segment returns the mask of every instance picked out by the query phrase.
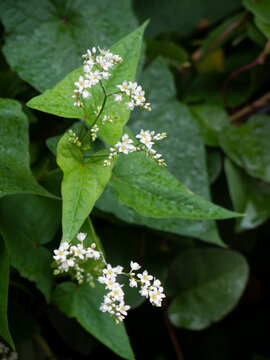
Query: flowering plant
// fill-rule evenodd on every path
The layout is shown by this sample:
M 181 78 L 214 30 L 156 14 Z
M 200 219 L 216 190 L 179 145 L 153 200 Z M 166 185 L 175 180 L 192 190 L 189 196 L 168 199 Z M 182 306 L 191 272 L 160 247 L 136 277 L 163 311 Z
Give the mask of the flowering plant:
M 5 295 L 1 316 L 4 320 L 0 333 L 9 344 L 13 346 L 6 315 L 10 252 L 12 265 L 25 277 L 35 283 L 46 299 L 69 317 L 75 318 L 84 329 L 120 356 L 130 359 L 134 357 L 123 322 L 129 311 L 146 298 L 153 306 L 150 311 L 158 311 L 162 305 L 166 314 L 165 296 L 173 294 L 173 286 L 165 285 L 166 276 L 158 259 L 155 270 L 145 254 L 146 242 L 144 230 L 132 231 L 122 239 L 123 244 L 117 245 L 120 235 L 106 237 L 98 219 L 108 216 L 109 221 L 123 220 L 124 222 L 191 236 L 195 233 L 205 242 L 210 232 L 212 242 L 221 245 L 213 222 L 204 220 L 223 219 L 240 215 L 213 204 L 204 197 L 195 194 L 180 182 L 181 177 L 175 175 L 174 164 L 184 173 L 180 159 L 185 152 L 179 150 L 183 138 L 182 127 L 173 129 L 166 115 L 168 109 L 175 109 L 174 121 L 183 109 L 172 93 L 173 85 L 160 86 L 161 75 L 166 67 L 164 63 L 157 62 L 152 67 L 158 70 L 158 76 L 151 74 L 148 86 L 138 84 L 136 77 L 145 23 L 106 50 L 93 47 L 87 50 L 81 67 L 73 71 L 53 87 L 30 100 L 27 104 L 30 108 L 61 117 L 57 136 L 47 139 L 46 144 L 51 152 L 49 161 L 38 169 L 35 178 L 30 171 L 28 145 L 28 121 L 17 101 L 0 99 L 0 116 L 3 112 L 3 129 L 11 129 L 7 142 L 6 136 L 0 138 L 2 148 L 8 160 L 2 167 L 4 181 L 9 185 L 3 187 L 4 195 L 17 195 L 1 199 L 0 227 L 5 241 L 0 240 L 0 261 L 3 271 L 0 277 L 0 289 Z M 132 238 L 136 235 L 142 243 L 140 250 L 132 248 Z M 125 247 L 128 248 L 123 260 L 113 256 Z M 62 238 L 60 242 L 57 229 L 62 224 Z M 159 248 L 167 256 L 167 245 L 163 244 Z M 190 141 L 199 134 L 192 128 Z M 16 144 L 14 156 L 8 143 Z M 193 126 L 192 117 L 187 117 L 185 121 Z M 156 97 L 150 97 L 152 83 Z M 169 108 L 161 112 L 160 105 Z M 126 126 L 132 111 L 130 126 Z M 206 260 L 213 255 L 206 253 Z M 52 277 L 51 266 L 56 276 Z M 168 141 L 161 141 L 168 135 Z M 18 180 L 13 174 L 20 174 Z M 147 236 L 157 237 L 149 232 Z M 196 259 L 196 252 L 190 257 Z M 156 118 L 163 119 L 158 124 Z M 172 260 L 167 258 L 167 265 Z M 200 152 L 201 144 L 196 151 Z
M 139 293 L 150 300 L 153 305 L 160 307 L 164 296 L 160 280 L 156 279 L 145 270 L 141 273 L 137 273 L 137 279 L 134 273 L 142 267 L 136 262 L 130 261 L 130 271 L 127 273 L 123 272 L 123 267 L 119 265 L 114 267 L 107 263 L 102 252 L 95 250 L 97 244 L 93 243 L 88 247 L 84 247 L 84 241 L 87 235 L 86 233 L 77 233 L 77 239 L 80 242 L 76 245 L 72 245 L 66 242 L 62 243 L 58 249 L 54 250 L 55 255 L 52 257 L 56 260 L 57 268 L 54 272 L 55 275 L 69 272 L 81 285 L 85 281 L 94 288 L 93 273 L 86 272 L 83 266 L 89 259 L 100 260 L 105 267 L 102 270 L 102 276 L 97 277 L 100 283 L 105 285 L 105 289 L 110 291 L 104 297 L 103 303 L 101 304 L 100 309 L 103 312 L 107 312 L 114 317 L 116 323 L 122 322 L 131 306 L 125 304 L 123 285 L 116 281 L 118 275 L 126 275 L 129 279 L 129 286 L 134 287 L 141 286 Z M 96 267 L 94 273 L 101 273 L 101 268 Z M 151 279 L 154 282 L 151 284 Z

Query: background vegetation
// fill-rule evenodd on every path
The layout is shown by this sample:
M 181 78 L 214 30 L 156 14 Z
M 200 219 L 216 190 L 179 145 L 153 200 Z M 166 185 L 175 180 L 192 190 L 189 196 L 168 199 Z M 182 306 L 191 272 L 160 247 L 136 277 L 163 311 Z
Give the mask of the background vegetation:
M 81 0 L 0 0 L 1 29 L 0 80 L 0 198 L 0 335 L 11 347 L 14 343 L 20 359 L 87 359 L 106 358 L 149 359 L 270 360 L 268 337 L 269 304 L 270 162 L 270 93 L 269 88 L 270 0 L 172 0 L 168 1 L 152 0 L 85 1 Z M 92 225 L 86 229 L 96 241 L 98 235 L 110 263 L 128 265 L 131 259 L 138 261 L 164 282 L 167 299 L 162 309 L 153 308 L 130 292 L 126 301 L 134 308 L 126 319 L 126 329 L 116 330 L 109 318 L 106 334 L 100 334 L 100 328 L 92 328 L 91 319 L 96 300 L 86 289 L 81 297 L 73 286 L 69 292 L 51 275 L 52 250 L 58 247 L 61 236 L 61 202 L 52 196 L 60 196 L 61 173 L 56 163 L 55 153 L 58 140 L 76 121 L 30 109 L 26 104 L 30 99 L 51 88 L 81 64 L 81 55 L 92 46 L 108 48 L 150 18 L 150 22 L 146 28 L 137 78 L 144 88 L 153 109 L 151 113 L 133 112 L 128 124 L 132 131 L 148 128 L 167 133 L 169 137 L 158 146 L 167 162 L 169 171 L 191 191 L 219 205 L 246 215 L 235 220 L 219 221 L 145 217 L 125 197 L 119 204 L 119 190 L 110 182 L 91 213 Z

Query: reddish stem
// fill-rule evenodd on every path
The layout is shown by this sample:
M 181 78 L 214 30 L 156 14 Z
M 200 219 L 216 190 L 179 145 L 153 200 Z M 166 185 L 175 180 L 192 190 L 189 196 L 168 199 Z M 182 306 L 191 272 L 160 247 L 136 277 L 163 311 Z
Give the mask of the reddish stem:
M 233 23 L 227 28 L 216 38 L 204 52 L 202 52 L 198 58 L 199 59 L 194 60 L 189 68 L 187 69 L 180 68 L 179 71 L 180 75 L 182 76 L 189 72 L 191 69 L 195 67 L 195 65 L 209 54 L 215 46 L 216 46 L 231 32 L 236 28 L 247 21 L 247 17 L 245 17 L 240 19 L 239 19 Z
M 226 107 L 231 107 L 227 104 L 226 99 L 226 94 L 227 88 L 232 79 L 236 77 L 239 74 L 259 65 L 263 65 L 264 64 L 267 53 L 270 47 L 270 39 L 269 39 L 266 44 L 261 54 L 254 60 L 250 63 L 233 71 L 226 79 L 222 87 L 222 96 L 223 102 Z
M 247 17 L 246 17 L 239 19 L 233 23 L 221 33 L 209 47 L 204 51 L 196 62 L 200 61 L 201 60 L 209 54 L 212 50 L 216 46 L 231 32 L 236 28 L 247 21 Z
M 180 346 L 177 340 L 176 336 L 168 318 L 167 311 L 167 306 L 166 299 L 163 300 L 163 305 L 162 307 L 164 320 L 174 348 L 177 356 L 178 360 L 184 360 L 184 357 Z

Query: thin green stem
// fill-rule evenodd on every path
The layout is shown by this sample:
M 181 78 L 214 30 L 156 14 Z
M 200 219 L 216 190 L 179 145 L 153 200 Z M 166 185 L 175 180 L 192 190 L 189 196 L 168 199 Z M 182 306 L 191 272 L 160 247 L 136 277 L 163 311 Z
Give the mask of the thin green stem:
M 94 122 L 90 128 L 83 137 L 82 140 L 82 145 L 85 145 L 90 139 L 92 135 L 91 130 L 93 127 L 97 122 L 99 118 L 103 111 L 106 104 L 107 98 L 108 96 L 105 88 L 102 82 L 100 80 L 99 82 L 100 84 L 104 93 L 104 99 L 100 110 Z
M 83 121 L 79 134 L 78 138 L 79 136 L 79 140 L 81 137 L 86 124 L 87 117 L 85 116 L 84 115 Z
M 108 96 L 119 94 L 123 92 L 121 91 L 116 92 L 107 94 L 107 97 L 110 97 Z
M 110 155 L 109 154 L 108 152 L 107 154 L 93 155 L 85 156 L 85 158 L 99 157 L 102 157 Z
M 42 348 L 46 356 L 49 360 L 56 360 L 56 358 L 51 349 L 43 337 L 39 334 L 35 334 L 35 338 L 38 343 Z

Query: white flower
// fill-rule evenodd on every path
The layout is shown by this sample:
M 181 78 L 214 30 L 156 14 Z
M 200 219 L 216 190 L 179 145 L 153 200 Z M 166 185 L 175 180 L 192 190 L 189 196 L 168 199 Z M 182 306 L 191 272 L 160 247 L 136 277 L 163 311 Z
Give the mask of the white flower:
M 110 305 L 108 305 L 104 303 L 102 303 L 101 307 L 100 305 L 100 310 L 103 312 L 107 312 L 111 313 L 112 311 L 112 306 Z
M 104 72 L 106 71 L 102 72 L 101 71 L 101 75 L 103 79 L 108 80 L 108 78 L 112 75 L 108 72 Z
M 134 92 L 133 96 L 132 96 L 136 102 L 136 105 L 139 106 L 143 105 L 146 100 L 144 96 L 145 94 L 146 93 L 142 90 L 141 86 L 138 86 Z
M 82 93 L 82 95 L 84 99 L 88 99 L 91 95 L 87 90 L 83 90 Z
M 125 81 L 127 80 L 123 81 L 122 85 L 117 85 L 117 86 L 120 90 L 120 91 L 124 92 L 127 96 L 130 96 L 130 90 L 129 92 L 127 81 Z
M 135 270 L 135 271 L 141 268 L 141 266 L 136 262 L 131 261 L 130 264 L 131 270 Z
M 127 316 L 127 312 L 130 308 L 130 306 L 129 305 L 125 305 L 125 303 L 124 302 L 120 302 L 118 306 L 116 307 L 116 311 L 120 312 L 123 315 Z
M 97 64 L 99 64 L 102 69 L 106 71 L 113 66 L 113 61 L 109 60 L 105 57 L 101 56 L 97 56 L 96 59 Z
M 118 284 L 120 283 L 115 282 L 112 287 L 112 289 L 110 293 L 108 295 L 112 297 L 116 300 L 120 302 L 123 301 L 124 297 L 124 293 L 122 289 L 122 287 L 123 285 Z
M 83 107 L 83 103 L 79 100 L 78 100 L 74 102 L 74 106 L 79 107 Z
M 156 279 L 155 278 L 152 286 L 157 287 L 157 288 L 161 286 L 161 284 L 160 280 Z
M 99 81 L 100 79 L 101 81 L 102 77 L 99 71 L 97 70 L 93 72 L 91 70 L 89 74 L 86 74 L 86 76 L 89 81 L 88 83 L 92 86 L 92 85 L 96 85 Z
M 83 260 L 84 258 L 84 254 L 86 253 L 85 249 L 84 249 L 82 244 L 78 244 L 77 246 L 73 246 L 72 245 L 71 250 L 75 257 L 78 257 Z
M 141 295 L 147 298 L 148 298 L 149 294 L 149 288 L 146 286 L 142 286 L 140 291 L 139 292 Z
M 74 259 L 67 259 L 67 260 L 62 263 L 61 262 L 60 269 L 61 270 L 62 270 L 66 272 L 69 270 L 69 267 L 74 267 L 75 264 Z
M 145 107 L 143 108 L 149 111 L 151 111 L 152 110 L 150 106 L 150 103 L 145 103 L 143 107 Z
M 113 278 L 115 278 L 117 273 L 116 272 L 115 268 L 114 268 L 109 264 L 107 264 L 107 268 L 103 269 L 103 274 L 105 274 L 108 279 Z
M 60 246 L 60 248 L 55 250 L 54 249 L 55 256 L 53 256 L 54 259 L 58 261 L 62 261 L 62 262 L 66 260 L 66 258 L 69 253 L 69 252 L 65 250 Z
M 100 276 L 102 277 L 98 277 L 98 281 L 102 284 L 105 284 L 106 285 L 106 289 L 107 288 L 110 290 L 112 290 L 112 288 L 115 283 L 115 278 L 112 277 L 108 278 L 105 276 Z
M 87 233 L 83 233 L 79 232 L 81 233 L 77 233 L 77 239 L 82 242 L 83 241 L 84 241 L 87 235 Z
M 148 275 L 148 272 L 146 270 L 141 274 L 137 274 L 137 277 L 140 279 L 141 283 L 142 283 L 148 286 L 150 285 L 150 280 L 154 279 L 153 278 L 153 276 L 152 275 Z
M 129 286 L 132 287 L 137 287 L 137 282 L 134 278 L 130 278 L 132 279 L 129 279 Z
M 124 134 L 122 137 L 122 142 L 126 144 L 132 144 L 133 142 L 133 140 L 129 138 L 128 134 Z
M 126 102 L 125 104 L 128 110 L 134 110 L 135 104 L 134 100 L 129 101 L 131 102 Z
M 74 83 L 78 88 L 78 90 L 81 94 L 82 92 L 85 88 L 89 87 L 89 81 L 84 79 L 81 75 L 79 78 L 79 81 Z
M 149 298 L 150 302 L 154 304 L 155 305 L 160 307 L 161 305 L 162 300 L 165 296 L 164 294 L 157 289 L 153 291 L 149 291 Z
M 150 141 L 152 140 L 152 138 L 151 134 L 149 130 L 143 131 L 145 130 L 141 129 L 140 134 L 137 134 L 136 137 L 137 138 L 141 140 L 139 141 L 147 146 L 147 148 L 151 149 L 151 148 L 154 143 L 154 142 Z
M 93 66 L 92 64 L 92 67 L 89 63 L 89 61 L 87 61 L 86 64 L 85 64 L 83 69 L 84 73 L 89 73 L 91 70 Z
M 96 260 L 100 259 L 100 255 L 101 256 L 99 251 L 93 251 L 93 256 L 95 260 Z
M 124 154 L 128 154 L 130 152 L 130 148 L 129 144 L 125 143 L 118 142 L 115 146 L 115 147 L 118 151 L 119 153 L 123 152 Z
M 122 100 L 122 96 L 124 95 L 120 94 L 114 94 L 114 101 L 118 103 L 119 104 Z
M 71 245 L 67 242 L 64 242 L 60 244 L 59 250 L 68 250 L 70 246 Z
M 133 82 L 129 81 L 128 89 L 131 89 L 133 94 L 136 89 L 138 85 L 137 82 L 131 83 Z

